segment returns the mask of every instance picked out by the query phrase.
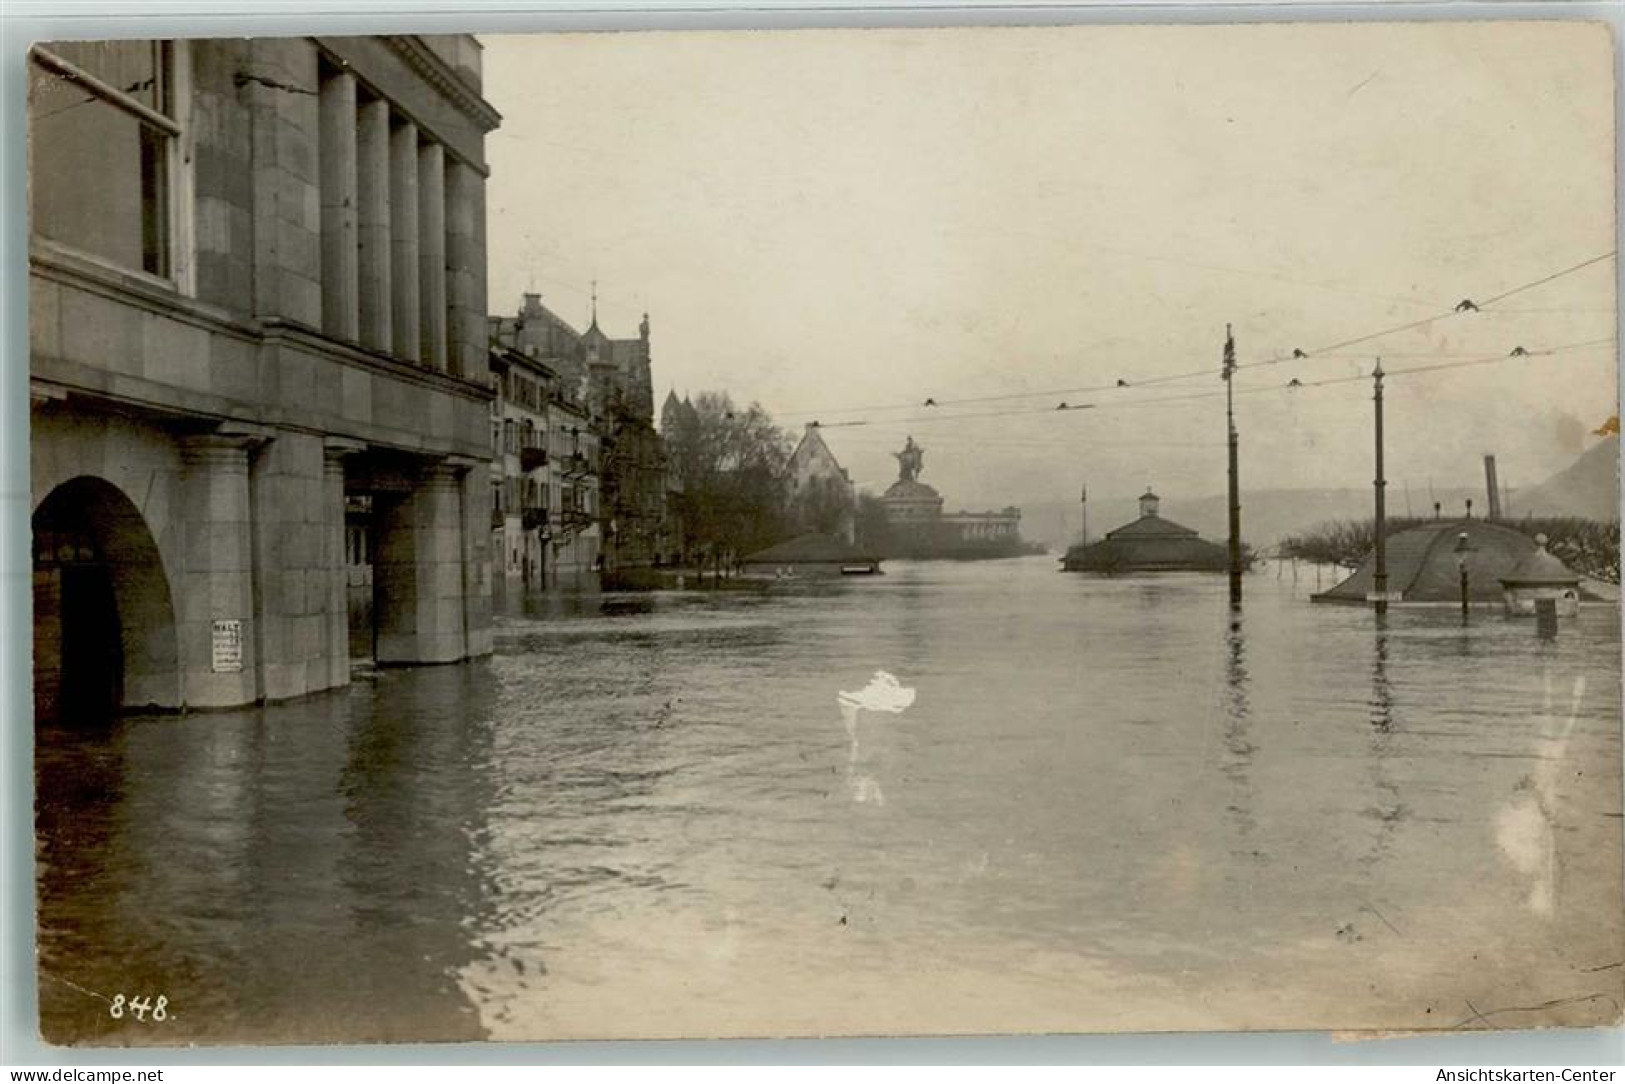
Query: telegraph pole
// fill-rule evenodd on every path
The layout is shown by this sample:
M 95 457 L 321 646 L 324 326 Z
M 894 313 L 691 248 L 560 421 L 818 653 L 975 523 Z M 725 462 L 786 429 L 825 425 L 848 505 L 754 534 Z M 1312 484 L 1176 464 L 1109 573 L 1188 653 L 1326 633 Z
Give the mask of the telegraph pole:
M 1384 470 L 1383 394 L 1383 372 L 1379 357 L 1373 372 L 1375 415 L 1375 474 L 1374 485 L 1375 507 L 1375 566 L 1373 580 L 1373 598 L 1376 614 L 1386 614 L 1388 603 L 1388 581 L 1386 561 L 1385 481 Z
M 1228 434 L 1229 520 L 1229 597 L 1232 608 L 1240 608 L 1242 601 L 1242 557 L 1241 553 L 1238 438 L 1233 409 L 1233 374 L 1236 368 L 1235 345 L 1231 329 L 1231 325 L 1227 324 L 1223 358 L 1223 378 L 1226 384 L 1226 403 Z

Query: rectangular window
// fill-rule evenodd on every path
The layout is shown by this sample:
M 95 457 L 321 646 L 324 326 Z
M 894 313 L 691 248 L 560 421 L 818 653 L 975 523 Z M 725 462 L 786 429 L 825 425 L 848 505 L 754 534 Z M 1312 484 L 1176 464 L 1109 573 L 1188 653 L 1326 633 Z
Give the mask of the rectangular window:
M 30 53 L 29 76 L 31 230 L 35 234 L 127 268 L 163 278 L 176 278 L 173 199 L 180 159 L 175 43 L 163 41 L 60 42 L 35 46 Z

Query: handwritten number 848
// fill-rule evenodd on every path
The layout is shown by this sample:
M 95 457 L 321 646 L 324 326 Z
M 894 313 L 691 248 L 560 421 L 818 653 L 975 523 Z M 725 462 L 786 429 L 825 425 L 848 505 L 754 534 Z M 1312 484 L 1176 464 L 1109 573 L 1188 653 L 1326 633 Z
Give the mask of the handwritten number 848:
M 137 997 L 127 1000 L 122 993 L 113 998 L 110 1008 L 110 1016 L 115 1019 L 122 1019 L 127 1012 L 140 1022 L 147 1022 L 149 1013 L 153 1022 L 163 1022 L 167 1017 L 167 996 L 159 995 L 155 1002 L 148 997 Z

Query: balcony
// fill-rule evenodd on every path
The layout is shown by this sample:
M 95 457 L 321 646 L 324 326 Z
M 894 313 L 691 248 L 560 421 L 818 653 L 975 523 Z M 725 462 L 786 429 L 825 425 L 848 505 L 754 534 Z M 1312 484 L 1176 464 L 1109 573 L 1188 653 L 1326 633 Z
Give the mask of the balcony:
M 499 507 L 493 507 L 491 511 L 491 525 L 493 529 L 499 529 L 505 527 L 506 512 Z
M 566 537 L 571 537 L 593 526 L 596 522 L 595 517 L 584 511 L 577 509 L 566 509 L 561 513 L 560 526 L 560 534 Z
M 549 522 L 549 513 L 546 507 L 531 507 L 523 509 L 521 516 L 522 528 L 527 530 L 547 529 Z
M 548 453 L 544 447 L 535 446 L 521 448 L 519 455 L 521 470 L 528 472 L 547 465 L 548 461 Z

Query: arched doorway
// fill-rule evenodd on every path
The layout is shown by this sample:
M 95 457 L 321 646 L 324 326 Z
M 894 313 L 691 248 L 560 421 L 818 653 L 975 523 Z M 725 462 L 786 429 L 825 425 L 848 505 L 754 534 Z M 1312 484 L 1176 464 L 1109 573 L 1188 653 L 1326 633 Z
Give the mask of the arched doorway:
M 157 546 L 139 510 L 117 487 L 97 477 L 79 476 L 54 488 L 33 515 L 34 682 L 36 723 L 78 726 L 104 721 L 123 708 L 147 706 L 171 707 L 179 704 L 179 673 L 173 605 Z

